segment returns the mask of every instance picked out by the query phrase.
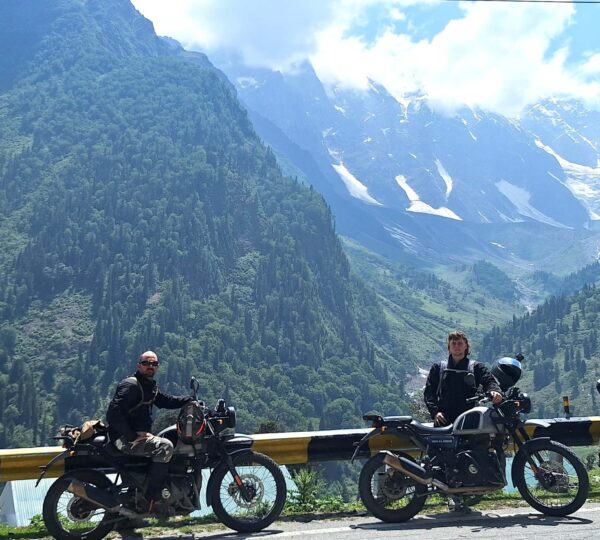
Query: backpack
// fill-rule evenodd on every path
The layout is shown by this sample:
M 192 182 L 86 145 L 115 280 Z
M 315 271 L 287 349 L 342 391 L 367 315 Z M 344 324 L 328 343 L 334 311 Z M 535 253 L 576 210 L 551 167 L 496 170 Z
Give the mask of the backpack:
M 147 401 L 144 401 L 144 392 L 141 384 L 139 380 L 134 376 L 129 376 L 126 380 L 130 382 L 134 382 L 138 387 L 140 391 L 142 397 L 140 402 L 136 405 L 128 410 L 128 413 L 130 413 L 142 406 L 148 406 L 151 408 L 153 405 L 158 393 L 158 384 L 155 385 L 151 399 Z
M 176 427 L 179 438 L 186 444 L 192 444 L 204 436 L 206 429 L 206 422 L 203 408 L 198 401 L 192 400 L 182 407 L 178 416 Z
M 448 362 L 449 361 L 445 360 L 440 363 L 440 371 L 437 390 L 437 396 L 438 400 L 440 399 L 442 386 L 443 374 L 448 368 Z M 468 368 L 464 373 L 470 373 L 474 375 L 474 371 L 475 361 L 469 360 L 468 363 Z M 450 370 L 453 371 L 464 371 L 462 370 Z

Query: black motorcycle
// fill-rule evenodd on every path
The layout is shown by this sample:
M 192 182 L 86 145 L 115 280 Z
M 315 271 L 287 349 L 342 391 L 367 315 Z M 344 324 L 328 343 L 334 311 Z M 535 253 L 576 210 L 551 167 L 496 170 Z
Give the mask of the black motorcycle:
M 532 507 L 546 515 L 565 516 L 577 511 L 586 501 L 589 490 L 589 479 L 585 467 L 569 448 L 547 437 L 529 438 L 520 413 L 529 413 L 531 409 L 530 398 L 515 387 L 508 389 L 520 376 L 520 361 L 508 358 L 501 360 L 493 371 L 506 397 L 499 405 L 489 407 L 489 399 L 480 394 L 473 398 L 479 405 L 460 415 L 452 425 L 445 427 L 431 427 L 420 423 L 409 416 L 382 417 L 377 415 L 365 415 L 364 419 L 371 422 L 374 429 L 359 442 L 352 460 L 369 440 L 380 435 L 396 435 L 410 441 L 410 445 L 417 450 L 410 455 L 400 451 L 381 451 L 369 459 L 362 468 L 359 480 L 359 491 L 362 502 L 372 514 L 383 521 L 400 522 L 410 519 L 421 510 L 430 494 L 441 493 L 460 503 L 483 494 L 503 489 L 506 485 L 506 452 L 510 447 L 516 450 L 511 471 L 513 484 Z
M 225 400 L 220 400 L 213 411 L 196 400 L 199 384 L 193 378 L 191 384 L 194 401 L 184 406 L 176 424 L 162 431 L 159 436 L 167 438 L 174 444 L 174 455 L 169 464 L 169 477 L 162 492 L 161 517 L 187 515 L 200 508 L 200 495 L 203 469 L 212 469 L 206 488 L 206 501 L 223 524 L 239 532 L 257 532 L 268 526 L 281 514 L 286 498 L 286 483 L 281 470 L 270 457 L 250 450 L 252 442 L 248 437 L 236 436 L 232 433 L 236 417 L 234 407 L 225 407 Z M 143 497 L 150 465 L 149 459 L 124 455 L 113 446 L 102 429 L 89 439 L 81 440 L 81 430 L 68 426 L 62 428 L 59 436 L 54 438 L 63 441 L 64 451 L 45 466 L 40 478 L 58 461 L 64 459 L 66 473 L 52 484 L 43 502 L 43 520 L 50 534 L 58 540 L 101 540 L 118 524 L 151 516 L 142 509 L 148 506 Z

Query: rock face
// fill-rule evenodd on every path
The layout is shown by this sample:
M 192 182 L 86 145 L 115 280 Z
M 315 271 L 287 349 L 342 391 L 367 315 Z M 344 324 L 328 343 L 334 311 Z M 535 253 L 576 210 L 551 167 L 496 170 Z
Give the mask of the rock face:
M 555 106 L 554 114 L 562 114 L 562 125 L 555 124 L 544 108 L 532 108 L 521 122 L 484 111 L 464 108 L 447 117 L 433 110 L 422 96 L 415 95 L 400 103 L 374 80 L 366 92 L 336 88 L 326 91 L 309 64 L 292 75 L 245 67 L 230 58 L 215 57 L 214 61 L 229 77 L 249 111 L 257 131 L 276 151 L 282 162 L 290 164 L 290 170 L 309 179 L 331 204 L 341 232 L 356 237 L 370 236 L 373 244 L 398 245 L 444 253 L 448 230 L 470 249 L 481 240 L 482 224 L 493 224 L 511 230 L 516 223 L 537 223 L 552 228 L 580 229 L 596 216 L 586 197 L 585 189 L 574 181 L 578 171 L 565 167 L 559 156 L 563 148 L 569 148 L 568 156 L 578 156 L 578 167 L 596 168 L 598 129 L 586 124 L 586 110 Z M 578 135 L 572 138 L 566 136 L 559 149 L 549 147 L 546 141 L 557 138 L 553 129 Z M 357 232 L 357 221 L 365 226 Z

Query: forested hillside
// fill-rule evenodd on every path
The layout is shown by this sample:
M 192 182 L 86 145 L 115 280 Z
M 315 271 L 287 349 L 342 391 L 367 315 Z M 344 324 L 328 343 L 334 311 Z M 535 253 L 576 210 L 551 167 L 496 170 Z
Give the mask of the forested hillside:
M 598 339 L 598 330 L 600 306 L 600 289 L 595 285 L 587 285 L 575 294 L 549 298 L 531 313 L 523 317 L 515 317 L 507 325 L 495 328 L 483 338 L 480 349 L 482 358 L 496 358 L 522 352 L 525 356 L 523 386 L 532 392 L 534 413 L 540 417 L 549 417 L 562 414 L 561 396 L 569 395 L 576 415 L 600 414 L 600 399 L 595 388 L 596 381 L 600 375 L 600 343 Z M 591 266 L 582 274 L 590 278 Z M 577 278 L 575 274 L 567 283 Z
M 355 242 L 345 238 L 344 247 L 353 268 L 376 292 L 386 315 L 395 334 L 400 337 L 419 367 L 428 369 L 432 361 L 438 361 L 446 355 L 445 342 L 448 332 L 453 329 L 462 329 L 473 339 L 481 337 L 495 326 L 508 320 L 514 312 L 521 313 L 525 310 L 516 301 L 513 282 L 494 265 L 480 261 L 473 265 L 465 264 L 445 267 L 444 272 L 448 279 L 438 278 L 432 270 L 412 267 L 392 261 L 367 250 Z M 424 385 L 424 380 L 417 380 L 416 384 Z
M 162 359 L 160 383 L 167 392 L 184 392 L 190 374 L 199 377 L 207 401 L 223 396 L 238 408 L 242 430 L 253 431 L 266 421 L 275 421 L 281 429 L 361 425 L 360 413 L 371 408 L 393 413 L 402 410 L 406 355 L 389 328 L 375 294 L 353 277 L 333 227 L 331 212 L 319 194 L 282 175 L 271 152 L 260 143 L 231 86 L 208 62 L 194 64 L 174 56 L 127 0 L 4 0 L 0 5 L 0 314 L 0 447 L 45 444 L 57 425 L 102 413 L 118 379 L 133 371 L 138 353 L 151 347 Z

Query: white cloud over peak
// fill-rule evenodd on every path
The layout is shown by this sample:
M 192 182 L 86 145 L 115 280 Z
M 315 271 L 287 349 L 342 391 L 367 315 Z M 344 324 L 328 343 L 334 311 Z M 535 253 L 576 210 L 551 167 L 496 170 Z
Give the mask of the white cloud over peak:
M 369 78 L 378 81 L 400 100 L 406 93 L 421 92 L 427 94 L 433 105 L 446 110 L 462 104 L 478 106 L 504 114 L 517 115 L 523 106 L 547 97 L 568 96 L 583 98 L 591 105 L 600 108 L 600 53 L 592 50 L 587 61 L 576 65 L 568 64 L 568 48 L 552 50 L 554 42 L 565 37 L 575 13 L 574 4 L 505 3 L 483 2 L 458 4 L 464 16 L 449 21 L 437 35 L 420 40 L 407 33 L 399 33 L 397 23 L 408 22 L 405 6 L 428 3 L 434 9 L 439 0 L 307 0 L 301 2 L 283 2 L 279 0 L 172 0 L 168 5 L 162 0 L 132 0 L 137 8 L 154 23 L 158 33 L 178 39 L 188 48 L 209 52 L 221 48 L 236 49 L 249 65 L 286 71 L 302 60 L 310 60 L 321 80 L 328 84 L 367 89 Z M 374 33 L 372 27 L 369 39 L 364 37 L 365 20 L 375 7 L 387 16 Z
M 449 110 L 463 103 L 514 116 L 526 105 L 546 97 L 561 95 L 577 96 L 600 107 L 600 84 L 589 79 L 599 73 L 600 55 L 593 56 L 580 68 L 568 66 L 566 48 L 549 54 L 551 43 L 563 33 L 570 23 L 575 8 L 569 4 L 542 5 L 476 3 L 464 6 L 465 17 L 450 21 L 443 30 L 430 40 L 415 41 L 409 35 L 386 32 L 371 43 L 365 43 L 352 37 L 344 38 L 340 29 L 333 35 L 330 27 L 321 37 L 319 50 L 311 58 L 320 77 L 332 84 L 353 85 L 364 88 L 368 77 L 380 82 L 398 98 L 410 92 L 424 92 L 435 106 Z
M 182 43 L 188 49 L 208 51 L 224 48 L 237 50 L 249 65 L 285 69 L 292 64 L 306 59 L 317 49 L 316 34 L 327 26 L 335 15 L 336 2 L 324 2 L 320 0 L 304 0 L 300 2 L 292 2 L 272 0 L 175 0 L 133 0 L 133 4 L 141 13 L 152 21 L 158 34 L 173 37 Z

